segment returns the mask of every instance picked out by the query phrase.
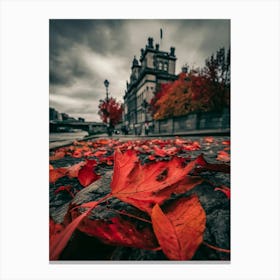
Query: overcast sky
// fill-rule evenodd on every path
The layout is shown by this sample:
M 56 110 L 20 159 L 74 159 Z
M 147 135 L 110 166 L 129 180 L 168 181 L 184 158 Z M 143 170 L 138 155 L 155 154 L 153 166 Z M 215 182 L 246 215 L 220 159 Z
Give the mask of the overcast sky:
M 104 79 L 109 79 L 109 93 L 119 101 L 123 101 L 123 97 L 126 86 L 126 80 L 129 80 L 131 65 L 134 55 L 139 59 L 140 49 L 145 47 L 148 37 L 154 37 L 154 43 L 160 43 L 160 28 L 163 28 L 163 37 L 160 49 L 168 52 L 171 45 L 176 48 L 175 53 L 177 57 L 176 68 L 176 75 L 180 72 L 182 66 L 186 63 L 191 66 L 202 67 L 209 56 L 221 47 L 229 48 L 230 44 L 230 20 L 224 20 L 50 20 L 50 105 L 60 112 L 64 112 L 76 118 L 82 117 L 89 121 L 101 121 L 97 113 L 99 101 L 105 97 Z

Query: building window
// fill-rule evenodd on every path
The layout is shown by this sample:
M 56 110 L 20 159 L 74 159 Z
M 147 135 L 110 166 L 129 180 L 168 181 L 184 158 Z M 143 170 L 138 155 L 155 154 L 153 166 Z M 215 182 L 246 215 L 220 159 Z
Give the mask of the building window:
M 168 64 L 166 63 L 164 63 L 164 71 L 168 71 Z
M 163 65 L 162 62 L 159 62 L 158 67 L 159 70 L 162 70 L 163 69 Z

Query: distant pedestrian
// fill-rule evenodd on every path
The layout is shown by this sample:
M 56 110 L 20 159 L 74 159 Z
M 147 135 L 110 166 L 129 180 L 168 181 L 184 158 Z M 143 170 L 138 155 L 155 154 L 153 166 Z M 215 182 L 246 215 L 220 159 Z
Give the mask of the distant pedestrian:
M 147 122 L 146 121 L 144 126 L 145 130 L 145 135 L 148 135 L 149 133 L 149 123 Z

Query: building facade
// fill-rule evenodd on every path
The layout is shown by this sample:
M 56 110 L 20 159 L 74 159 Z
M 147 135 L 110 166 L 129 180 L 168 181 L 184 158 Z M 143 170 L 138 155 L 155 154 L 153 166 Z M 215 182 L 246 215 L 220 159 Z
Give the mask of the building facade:
M 153 38 L 148 38 L 148 43 L 144 49 L 141 49 L 141 55 L 139 61 L 134 57 L 131 68 L 131 73 L 129 82 L 127 81 L 126 89 L 124 97 L 124 123 L 132 134 L 144 134 L 144 125 L 149 123 L 150 131 L 153 127 L 153 121 L 148 109 L 148 105 L 156 92 L 160 89 L 161 84 L 176 80 L 175 69 L 176 63 L 175 48 L 170 46 L 170 52 L 166 52 L 159 49 L 159 44 L 153 45 Z

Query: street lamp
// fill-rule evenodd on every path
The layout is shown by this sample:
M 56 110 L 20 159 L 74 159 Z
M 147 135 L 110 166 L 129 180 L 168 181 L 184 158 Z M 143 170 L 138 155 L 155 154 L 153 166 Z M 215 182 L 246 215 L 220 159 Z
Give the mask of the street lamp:
M 108 93 L 109 81 L 106 79 L 104 82 L 104 84 L 106 88 L 106 101 L 108 101 Z
M 106 79 L 104 82 L 104 83 L 106 90 L 106 106 L 107 122 L 107 132 L 110 137 L 111 134 L 110 129 L 109 125 L 110 127 L 110 117 L 109 112 L 108 101 L 109 103 L 108 93 L 109 81 Z

